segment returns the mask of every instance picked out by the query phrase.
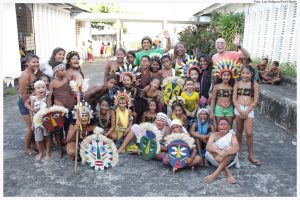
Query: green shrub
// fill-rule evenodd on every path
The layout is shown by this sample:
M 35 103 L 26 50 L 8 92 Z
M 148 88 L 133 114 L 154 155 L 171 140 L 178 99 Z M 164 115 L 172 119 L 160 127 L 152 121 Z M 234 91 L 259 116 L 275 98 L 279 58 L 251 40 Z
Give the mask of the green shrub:
M 283 75 L 294 77 L 298 76 L 297 75 L 297 68 L 295 64 L 288 62 L 286 63 L 282 63 L 279 65 Z

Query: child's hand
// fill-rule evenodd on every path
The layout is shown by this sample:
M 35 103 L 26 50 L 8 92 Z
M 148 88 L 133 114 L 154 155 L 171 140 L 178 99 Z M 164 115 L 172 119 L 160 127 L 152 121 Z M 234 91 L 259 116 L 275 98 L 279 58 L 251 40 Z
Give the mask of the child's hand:
M 212 121 L 214 118 L 214 113 L 212 112 L 211 111 L 209 117 Z
M 186 160 L 186 164 L 190 164 L 192 160 L 190 159 L 192 158 L 187 158 Z
M 31 128 L 34 132 L 34 124 L 32 122 Z

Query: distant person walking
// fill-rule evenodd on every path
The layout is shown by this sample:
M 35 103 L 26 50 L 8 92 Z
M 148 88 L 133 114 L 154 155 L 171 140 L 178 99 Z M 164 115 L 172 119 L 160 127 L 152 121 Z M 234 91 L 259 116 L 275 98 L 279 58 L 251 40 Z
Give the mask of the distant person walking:
M 108 58 L 110 58 L 112 55 L 112 47 L 110 46 L 110 42 L 108 42 L 106 48 L 105 49 L 105 53 Z
M 105 45 L 103 41 L 102 44 L 100 48 L 100 57 L 104 57 L 103 56 L 105 48 Z
M 90 63 L 94 61 L 93 50 L 92 45 L 89 45 L 88 52 L 88 62 Z

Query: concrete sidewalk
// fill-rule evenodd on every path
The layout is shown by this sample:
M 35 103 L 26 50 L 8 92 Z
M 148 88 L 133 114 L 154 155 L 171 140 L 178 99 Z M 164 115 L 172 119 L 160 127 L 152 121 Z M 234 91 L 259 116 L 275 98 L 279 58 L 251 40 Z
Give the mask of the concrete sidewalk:
M 101 197 L 108 196 L 199 196 L 264 196 L 275 197 L 284 196 L 293 197 L 297 196 L 296 182 L 297 176 L 296 137 L 277 126 L 259 113 L 255 112 L 254 133 L 254 147 L 257 158 L 261 160 L 262 164 L 259 168 L 251 164 L 247 159 L 247 148 L 244 140 L 243 149 L 240 169 L 231 168 L 237 179 L 237 184 L 233 185 L 227 184 L 224 174 L 209 186 L 202 179 L 213 172 L 214 168 L 196 168 L 193 172 L 189 169 L 180 170 L 174 174 L 170 168 L 157 161 L 145 161 L 136 155 L 121 154 L 118 164 L 113 168 L 103 171 L 95 171 L 88 166 L 79 164 L 77 175 L 73 173 L 74 163 L 64 155 L 63 159 L 57 159 L 56 150 L 52 150 L 52 157 L 50 161 L 35 161 L 35 157 L 24 156 L 23 150 L 26 127 L 18 111 L 17 102 L 18 95 L 4 97 L 4 120 L 4 152 L 3 193 L 5 197 L 20 196 L 34 197 L 39 196 L 97 196 Z M 87 78 L 91 79 L 90 84 L 102 83 L 104 67 L 104 59 L 98 62 L 83 65 L 83 71 Z

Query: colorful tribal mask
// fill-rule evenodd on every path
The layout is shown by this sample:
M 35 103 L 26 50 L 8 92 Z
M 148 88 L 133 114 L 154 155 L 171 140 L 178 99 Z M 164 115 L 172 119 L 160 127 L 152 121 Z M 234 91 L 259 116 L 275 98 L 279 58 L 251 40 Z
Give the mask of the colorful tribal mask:
M 107 168 L 115 166 L 118 161 L 118 155 L 116 147 L 113 141 L 102 135 L 101 136 L 101 132 L 103 132 L 103 129 L 96 127 L 94 131 L 95 134 L 89 136 L 84 139 L 81 144 L 80 153 L 81 158 L 83 163 L 87 163 L 90 167 L 94 167 L 95 170 L 103 170 Z
M 68 113 L 68 109 L 62 106 L 58 106 L 54 105 L 53 107 L 40 109 L 34 116 L 33 121 L 35 128 L 41 126 L 45 127 L 48 131 L 57 131 L 61 129 L 64 125 L 66 114 Z
M 164 96 L 164 102 L 167 106 L 168 104 L 170 99 L 175 96 L 180 96 L 181 94 L 182 89 L 184 84 L 184 80 L 179 77 L 169 77 L 165 79 L 164 79 L 162 84 Z
M 65 119 L 65 113 L 61 112 L 50 112 L 43 116 L 43 126 L 49 131 L 57 131 L 61 129 L 64 125 Z
M 141 141 L 140 139 L 139 147 L 142 152 L 142 158 L 146 160 L 149 160 L 155 157 L 157 149 L 157 145 L 158 145 L 155 139 L 156 136 L 155 135 L 153 132 L 147 130 L 146 133 L 146 135 L 142 136 Z
M 185 141 L 181 140 L 174 140 L 167 146 L 168 150 L 168 154 L 170 165 L 174 168 L 178 169 L 183 168 L 186 166 L 186 159 L 190 157 L 190 154 L 191 150 L 189 146 Z

